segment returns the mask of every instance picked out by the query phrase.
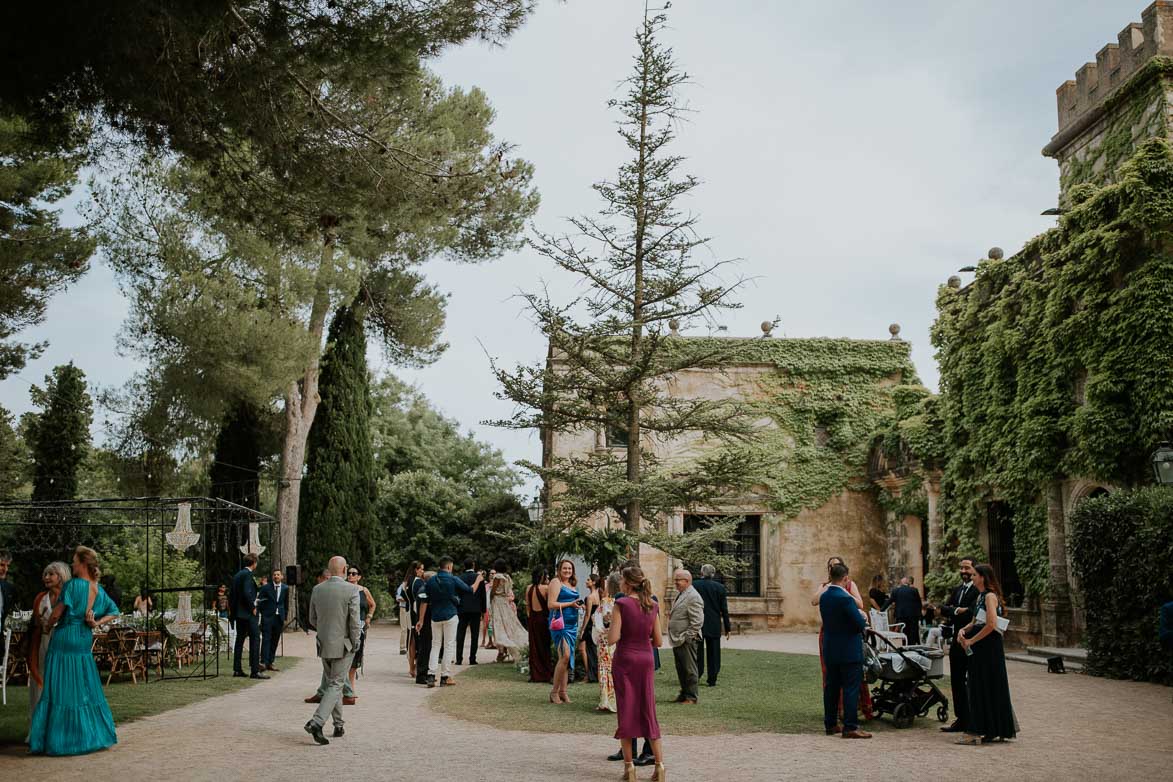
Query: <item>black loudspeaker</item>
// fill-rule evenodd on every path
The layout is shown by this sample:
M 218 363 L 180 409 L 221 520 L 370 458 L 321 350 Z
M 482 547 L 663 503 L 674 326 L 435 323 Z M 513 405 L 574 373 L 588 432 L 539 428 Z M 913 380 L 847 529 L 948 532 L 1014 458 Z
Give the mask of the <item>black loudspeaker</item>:
M 285 569 L 285 579 L 286 583 L 292 586 L 300 586 L 302 582 L 301 566 L 295 564 L 293 565 L 287 565 Z
M 1066 673 L 1065 668 L 1064 661 L 1061 656 L 1052 656 L 1047 659 L 1048 672 L 1053 673 L 1062 674 Z

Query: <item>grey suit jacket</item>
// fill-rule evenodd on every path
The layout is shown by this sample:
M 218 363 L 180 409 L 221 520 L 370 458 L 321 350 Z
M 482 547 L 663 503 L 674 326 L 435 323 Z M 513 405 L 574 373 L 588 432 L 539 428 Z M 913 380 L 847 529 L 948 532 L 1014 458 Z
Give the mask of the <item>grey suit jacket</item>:
M 338 576 L 333 577 L 315 586 L 312 592 L 309 611 L 309 622 L 316 630 L 317 655 L 324 659 L 340 659 L 351 653 L 357 648 L 361 633 L 359 589 Z
M 668 631 L 670 643 L 675 647 L 700 637 L 704 621 L 704 600 L 694 587 L 690 585 L 687 589 L 679 593 L 673 602 L 669 616 Z

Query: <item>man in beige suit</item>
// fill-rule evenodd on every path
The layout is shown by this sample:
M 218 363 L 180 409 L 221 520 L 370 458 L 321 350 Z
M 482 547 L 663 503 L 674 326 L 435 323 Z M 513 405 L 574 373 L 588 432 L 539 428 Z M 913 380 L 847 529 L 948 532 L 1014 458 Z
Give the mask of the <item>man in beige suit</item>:
M 328 563 L 329 578 L 315 586 L 312 592 L 309 611 L 309 622 L 316 630 L 317 653 L 322 662 L 325 687 L 315 713 L 304 728 L 318 744 L 324 745 L 329 743 L 322 730 L 327 716 L 332 716 L 334 728 L 332 735 L 335 739 L 344 735 L 342 712 L 342 689 L 361 635 L 360 606 L 359 589 L 344 579 L 348 564 L 342 556 L 334 556 Z
M 698 681 L 697 644 L 704 624 L 704 605 L 703 598 L 692 585 L 692 574 L 686 569 L 677 569 L 674 573 L 674 581 L 677 595 L 670 609 L 668 625 L 668 635 L 673 648 L 676 668 L 681 690 L 674 702 L 696 705 L 698 696 Z

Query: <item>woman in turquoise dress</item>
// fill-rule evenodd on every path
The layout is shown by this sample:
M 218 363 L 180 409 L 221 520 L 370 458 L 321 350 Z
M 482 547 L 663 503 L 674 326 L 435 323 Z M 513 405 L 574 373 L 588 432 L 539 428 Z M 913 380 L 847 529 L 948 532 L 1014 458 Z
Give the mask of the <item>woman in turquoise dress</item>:
M 106 748 L 117 743 L 113 719 L 102 689 L 100 678 L 91 652 L 92 629 L 118 616 L 118 608 L 97 583 L 100 573 L 96 552 L 79 545 L 72 560 L 73 579 L 66 583 L 49 620 L 55 627 L 46 657 L 43 673 L 43 691 L 32 718 L 30 729 L 30 753 L 53 755 L 78 755 Z
M 569 674 L 574 665 L 574 651 L 577 643 L 579 610 L 582 600 L 578 592 L 574 564 L 569 560 L 562 560 L 558 565 L 555 578 L 548 585 L 550 633 L 558 658 L 554 670 L 550 703 L 570 703 L 566 690 Z M 559 617 L 564 625 L 556 630 L 554 624 Z

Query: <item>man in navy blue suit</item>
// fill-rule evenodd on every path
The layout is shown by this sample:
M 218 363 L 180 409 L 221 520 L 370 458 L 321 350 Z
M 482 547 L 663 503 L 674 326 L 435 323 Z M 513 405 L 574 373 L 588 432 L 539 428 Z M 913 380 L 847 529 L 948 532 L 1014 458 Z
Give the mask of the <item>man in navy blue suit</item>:
M 867 622 L 852 596 L 841 584 L 848 574 L 848 568 L 839 562 L 830 569 L 830 584 L 820 597 L 819 605 L 823 626 L 823 658 L 826 670 L 824 686 L 824 715 L 826 734 L 833 735 L 841 730 L 843 738 L 871 739 L 871 734 L 859 729 L 857 711 L 862 674 L 863 654 L 862 634 Z M 837 717 L 841 695 L 843 708 L 843 724 L 840 730 Z
M 288 586 L 283 584 L 283 571 L 278 568 L 273 570 L 271 581 L 260 589 L 258 607 L 261 619 L 263 644 L 262 649 L 262 666 L 269 671 L 277 671 L 274 665 L 276 652 L 286 619 L 288 610 L 289 590 Z
M 259 628 L 256 606 L 258 593 L 253 575 L 257 566 L 257 556 L 253 552 L 244 556 L 244 566 L 234 577 L 230 590 L 230 617 L 235 624 L 236 632 L 233 663 L 234 667 L 233 676 L 245 676 L 242 667 L 242 653 L 246 633 L 249 641 L 250 677 L 256 679 L 269 679 L 267 675 L 260 673 Z

